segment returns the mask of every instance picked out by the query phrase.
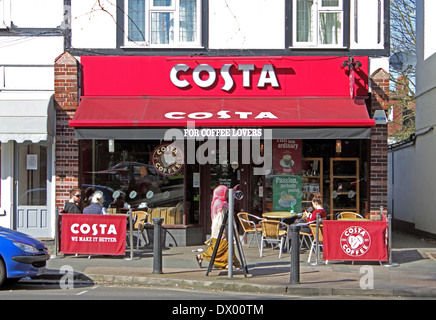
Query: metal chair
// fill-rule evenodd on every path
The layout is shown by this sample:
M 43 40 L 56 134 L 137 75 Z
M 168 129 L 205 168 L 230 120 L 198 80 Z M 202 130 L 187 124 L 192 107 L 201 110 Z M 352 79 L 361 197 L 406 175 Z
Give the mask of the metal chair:
M 260 244 L 259 239 L 261 235 L 262 230 L 260 226 L 259 228 L 256 223 L 249 218 L 256 219 L 260 221 L 265 220 L 249 213 L 245 212 L 238 212 L 237 216 L 244 231 L 243 237 L 247 236 L 247 248 L 249 248 L 251 243 L 253 239 L 253 237 L 256 237 L 256 240 L 258 245 L 259 251 L 260 249 Z M 249 241 L 248 240 L 248 235 L 252 235 Z
M 286 238 L 286 243 L 288 243 L 288 228 L 289 226 L 279 221 L 273 220 L 261 220 L 262 233 L 261 242 L 260 257 L 262 257 L 263 251 L 263 241 L 270 242 L 275 242 L 280 243 L 280 247 L 279 258 L 280 259 L 282 255 L 284 241 Z M 286 230 L 280 229 L 280 226 L 285 226 Z M 273 247 L 274 250 L 274 246 Z

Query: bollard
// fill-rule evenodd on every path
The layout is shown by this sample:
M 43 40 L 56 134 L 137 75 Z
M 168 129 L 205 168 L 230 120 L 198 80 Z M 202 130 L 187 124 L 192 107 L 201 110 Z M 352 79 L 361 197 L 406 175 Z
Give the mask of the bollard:
M 229 201 L 228 222 L 228 278 L 232 278 L 233 276 L 233 259 L 234 249 L 233 245 L 234 243 L 233 238 L 234 234 L 233 233 L 234 229 L 233 225 L 234 221 L 233 217 L 234 213 L 234 203 L 233 194 L 234 190 L 233 189 L 229 189 Z
M 153 274 L 162 274 L 162 224 L 164 220 L 163 218 L 153 218 L 154 228 L 153 249 Z
M 290 283 L 293 284 L 299 284 L 300 282 L 300 258 L 299 251 L 300 243 L 299 234 L 301 227 L 297 225 L 292 225 L 290 226 L 291 234 L 291 248 L 290 277 Z

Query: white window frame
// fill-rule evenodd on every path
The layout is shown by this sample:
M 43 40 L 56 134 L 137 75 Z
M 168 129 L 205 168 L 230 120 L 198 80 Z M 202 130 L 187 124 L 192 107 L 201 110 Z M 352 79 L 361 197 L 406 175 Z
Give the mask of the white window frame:
M 124 10 L 125 14 L 124 25 L 124 47 L 139 47 L 162 48 L 201 48 L 201 41 L 202 37 L 201 30 L 201 14 L 202 10 L 201 6 L 202 0 L 196 0 L 197 4 L 197 21 L 196 28 L 197 38 L 195 42 L 180 42 L 180 28 L 178 27 L 173 29 L 174 33 L 174 39 L 172 43 L 166 44 L 151 44 L 151 17 L 152 13 L 161 12 L 170 12 L 174 13 L 174 26 L 179 26 L 180 20 L 179 0 L 172 0 L 172 5 L 167 7 L 163 6 L 153 6 L 153 0 L 145 0 L 145 41 L 133 41 L 129 40 L 128 35 L 129 34 L 128 27 L 129 18 L 128 15 L 128 5 L 129 0 L 126 0 Z
M 311 32 L 312 32 L 312 41 L 297 41 L 297 0 L 293 0 L 293 43 L 293 48 L 343 48 L 344 30 L 344 17 L 343 0 L 338 0 L 338 6 L 333 7 L 331 6 L 322 6 L 322 0 L 314 0 L 312 7 L 312 12 L 311 14 L 314 21 Z M 319 19 L 321 13 L 339 13 L 341 21 L 341 30 L 339 38 L 337 44 L 321 44 L 320 41 L 320 17 Z

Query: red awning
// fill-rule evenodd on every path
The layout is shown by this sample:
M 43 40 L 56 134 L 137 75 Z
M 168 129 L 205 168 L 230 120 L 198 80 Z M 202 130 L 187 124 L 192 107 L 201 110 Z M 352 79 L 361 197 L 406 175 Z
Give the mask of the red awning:
M 349 98 L 211 98 L 187 98 L 113 97 L 83 97 L 71 123 L 70 127 L 81 128 L 105 128 L 114 127 L 118 128 L 145 127 L 187 127 L 188 122 L 195 121 L 195 127 L 216 127 L 239 126 L 264 127 L 370 127 L 375 125 L 375 121 L 369 118 L 365 102 L 361 99 L 353 100 Z

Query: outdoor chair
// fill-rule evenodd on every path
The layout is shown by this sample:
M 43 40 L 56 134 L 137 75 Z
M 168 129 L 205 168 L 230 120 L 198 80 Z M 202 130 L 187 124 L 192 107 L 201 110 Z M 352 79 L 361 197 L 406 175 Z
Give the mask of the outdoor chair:
M 255 237 L 258 245 L 259 251 L 260 249 L 260 235 L 261 237 L 262 228 L 257 226 L 257 225 L 253 220 L 253 219 L 257 219 L 259 221 L 265 220 L 249 213 L 245 212 L 238 212 L 237 216 L 244 232 L 243 237 L 247 236 L 247 248 L 249 248 L 251 243 L 253 239 L 253 237 Z M 248 240 L 248 236 L 251 235 L 249 242 Z
M 141 234 L 146 244 L 149 243 L 144 234 L 144 227 L 148 222 L 148 212 L 144 211 L 136 211 L 132 212 L 134 224 L 133 222 L 133 230 L 138 232 L 137 233 L 137 249 L 139 249 L 140 235 Z
M 323 226 L 321 223 L 319 226 L 318 239 L 316 239 L 316 225 L 314 222 L 313 224 L 309 224 L 313 237 L 313 239 L 309 256 L 308 263 L 310 263 L 311 257 L 313 252 L 316 251 L 316 246 L 318 245 L 321 247 L 323 247 Z M 328 261 L 325 262 L 328 263 Z
M 358 218 L 363 219 L 363 217 L 361 215 L 354 212 L 342 212 L 338 214 L 337 217 L 338 220 L 343 219 L 350 219 Z
M 260 253 L 260 257 L 262 257 L 263 251 L 263 242 L 273 242 L 280 243 L 279 259 L 281 258 L 282 254 L 284 241 L 286 240 L 286 243 L 288 243 L 288 225 L 276 220 L 263 220 L 259 223 L 261 223 L 262 231 L 261 244 Z M 285 226 L 286 230 L 280 229 L 280 226 Z M 273 249 L 275 247 L 271 244 Z

